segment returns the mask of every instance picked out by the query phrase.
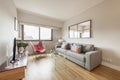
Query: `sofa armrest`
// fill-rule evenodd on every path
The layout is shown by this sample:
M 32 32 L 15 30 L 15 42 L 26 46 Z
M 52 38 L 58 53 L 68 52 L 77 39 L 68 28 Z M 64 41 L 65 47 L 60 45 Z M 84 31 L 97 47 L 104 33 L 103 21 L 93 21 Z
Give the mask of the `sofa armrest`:
M 85 55 L 86 60 L 85 64 L 85 68 L 89 70 L 90 71 L 96 67 L 101 64 L 102 58 L 102 51 L 101 50 L 98 50 L 94 51 L 86 52 Z
M 55 48 L 61 48 L 61 46 L 56 45 Z

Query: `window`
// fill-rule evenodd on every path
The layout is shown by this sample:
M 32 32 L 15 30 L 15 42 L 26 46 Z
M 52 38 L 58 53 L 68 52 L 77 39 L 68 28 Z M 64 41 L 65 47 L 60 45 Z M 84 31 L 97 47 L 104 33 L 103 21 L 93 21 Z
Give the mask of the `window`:
M 52 34 L 51 36 L 52 30 L 49 28 L 40 27 L 40 40 L 52 40 Z
M 52 29 L 51 28 L 41 27 L 28 25 L 24 25 L 23 28 L 23 36 L 24 40 L 52 40 Z
M 24 40 L 39 40 L 39 27 L 35 26 L 24 25 Z

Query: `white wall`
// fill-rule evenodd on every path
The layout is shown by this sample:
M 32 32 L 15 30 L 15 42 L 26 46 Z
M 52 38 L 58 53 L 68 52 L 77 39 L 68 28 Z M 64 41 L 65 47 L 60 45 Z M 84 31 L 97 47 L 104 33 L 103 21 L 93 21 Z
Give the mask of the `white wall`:
M 108 58 L 112 59 L 112 62 L 109 62 L 103 61 L 103 64 L 110 67 L 114 68 L 118 70 L 120 70 L 120 41 L 119 43 L 120 39 L 120 34 L 119 36 L 120 32 L 120 0 L 106 0 L 102 3 L 101 3 L 98 5 L 89 9 L 82 13 L 77 16 L 74 17 L 66 21 L 64 26 L 63 29 L 63 37 L 66 41 L 71 42 L 82 43 L 86 43 L 93 44 L 98 47 L 102 49 L 103 54 L 103 58 Z M 69 39 L 68 36 L 68 26 L 73 24 L 81 22 L 87 20 L 88 20 L 91 19 L 92 21 L 92 38 L 88 39 Z
M 0 0 L 0 65 L 5 61 L 6 57 L 7 48 L 8 46 L 8 54 L 9 56 L 12 55 L 12 49 L 13 51 L 12 47 L 13 45 L 14 31 L 14 17 L 18 15 L 17 14 L 16 9 L 12 0 Z
M 44 16 L 37 14 L 27 11 L 18 9 L 18 18 L 20 22 L 26 23 L 30 23 L 40 25 L 40 24 L 52 26 L 58 27 L 62 27 L 63 25 L 63 21 L 58 20 L 51 18 L 50 18 L 46 16 Z

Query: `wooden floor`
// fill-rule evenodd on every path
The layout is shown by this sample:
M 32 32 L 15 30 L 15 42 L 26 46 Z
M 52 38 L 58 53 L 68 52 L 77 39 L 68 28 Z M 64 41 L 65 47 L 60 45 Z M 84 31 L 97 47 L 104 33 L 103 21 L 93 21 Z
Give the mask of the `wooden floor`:
M 107 67 L 100 65 L 102 66 L 97 67 L 97 68 L 90 72 L 70 61 L 58 55 L 48 54 L 50 55 L 37 55 L 29 56 L 28 66 L 26 70 L 26 76 L 24 80 L 120 80 L 120 71 L 117 71 Z

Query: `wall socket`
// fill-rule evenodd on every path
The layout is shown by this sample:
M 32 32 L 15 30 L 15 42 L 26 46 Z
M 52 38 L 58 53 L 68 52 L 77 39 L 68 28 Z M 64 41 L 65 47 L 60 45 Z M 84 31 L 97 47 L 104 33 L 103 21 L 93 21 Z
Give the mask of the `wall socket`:
M 110 62 L 111 64 L 112 60 L 111 58 L 104 58 L 103 56 L 103 61 L 108 62 Z

